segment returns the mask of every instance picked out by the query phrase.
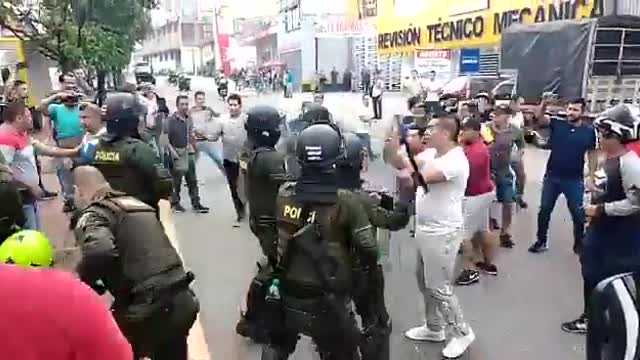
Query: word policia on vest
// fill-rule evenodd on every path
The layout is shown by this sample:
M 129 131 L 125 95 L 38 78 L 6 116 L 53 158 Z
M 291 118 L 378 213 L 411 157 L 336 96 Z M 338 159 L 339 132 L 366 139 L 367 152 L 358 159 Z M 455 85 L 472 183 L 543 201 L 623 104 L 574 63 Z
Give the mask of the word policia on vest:
M 298 220 L 300 217 L 302 212 L 302 208 L 294 206 L 286 205 L 285 204 L 283 215 L 291 219 Z M 315 218 L 315 211 L 311 211 L 309 215 L 307 222 L 313 222 Z
M 530 23 L 530 19 L 535 23 L 548 22 L 571 19 L 576 19 L 578 15 L 578 6 L 583 6 L 582 1 L 565 1 L 559 4 L 540 5 L 534 9 L 527 7 L 471 17 L 431 24 L 424 27 L 412 27 L 388 33 L 378 33 L 378 48 L 385 49 L 398 47 L 421 46 L 424 40 L 428 43 L 437 43 L 451 41 L 482 38 L 485 34 L 487 24 L 491 22 L 484 16 L 493 16 L 493 34 L 498 35 L 511 25 L 515 23 Z M 603 4 L 601 0 L 596 0 L 591 11 L 590 17 L 599 17 L 603 12 Z M 423 30 L 426 35 L 426 40 L 423 36 Z
M 109 151 L 97 151 L 95 156 L 95 160 L 97 161 L 110 162 L 120 162 L 120 154 L 119 152 Z

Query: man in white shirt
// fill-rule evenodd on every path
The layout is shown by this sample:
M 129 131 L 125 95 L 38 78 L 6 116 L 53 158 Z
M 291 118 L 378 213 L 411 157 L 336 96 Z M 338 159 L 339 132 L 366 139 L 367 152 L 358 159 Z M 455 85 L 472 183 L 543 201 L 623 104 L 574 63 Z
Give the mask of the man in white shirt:
M 422 81 L 422 89 L 425 95 L 425 100 L 428 102 L 439 102 L 442 91 L 443 84 L 436 80 L 436 71 L 430 71 L 429 76 Z
M 414 158 L 419 172 L 414 175 L 422 177 L 425 186 L 419 184 L 416 193 L 416 213 L 417 221 L 416 238 L 418 249 L 418 265 L 416 271 L 419 287 L 423 297 L 426 313 L 426 324 L 409 330 L 405 334 L 409 339 L 423 341 L 442 342 L 446 340 L 445 326 L 451 325 L 453 336 L 442 351 L 444 358 L 457 358 L 463 354 L 475 339 L 475 334 L 463 318 L 461 307 L 450 283 L 453 273 L 456 256 L 464 238 L 464 218 L 462 204 L 469 175 L 469 164 L 462 148 L 457 146 L 459 127 L 455 119 L 446 117 L 431 120 L 424 135 L 429 148 Z M 397 168 L 414 169 L 407 157 L 398 156 L 391 163 Z M 395 146 L 400 146 L 396 139 Z

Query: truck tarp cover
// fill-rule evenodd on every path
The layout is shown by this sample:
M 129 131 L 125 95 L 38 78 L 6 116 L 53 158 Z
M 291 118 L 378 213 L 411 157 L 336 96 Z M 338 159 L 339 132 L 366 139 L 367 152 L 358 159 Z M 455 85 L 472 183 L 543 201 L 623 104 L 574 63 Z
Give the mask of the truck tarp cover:
M 587 56 L 590 32 L 595 25 L 595 21 L 590 19 L 584 20 L 573 20 L 550 22 L 529 25 L 515 24 L 509 27 L 502 36 L 501 63 L 501 69 L 518 69 L 517 94 L 527 98 L 539 98 L 543 92 L 552 91 L 563 97 L 569 98 L 582 96 L 582 85 Z

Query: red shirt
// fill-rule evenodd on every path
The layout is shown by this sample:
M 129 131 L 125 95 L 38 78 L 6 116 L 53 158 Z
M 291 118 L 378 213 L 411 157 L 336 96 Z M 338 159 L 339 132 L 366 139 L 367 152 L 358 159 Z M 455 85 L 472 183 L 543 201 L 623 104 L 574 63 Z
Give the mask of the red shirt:
M 57 270 L 25 268 L 12 265 L 0 264 L 0 320 L 0 334 L 2 334 L 2 346 L 0 346 L 0 359 L 41 360 L 76 360 L 80 359 L 103 360 L 131 360 L 133 356 L 131 347 L 120 331 L 104 301 L 88 287 L 69 273 Z
M 464 147 L 464 151 L 469 163 L 469 167 L 470 171 L 465 196 L 475 196 L 484 194 L 493 191 L 493 183 L 491 179 L 490 164 L 490 157 L 488 148 L 484 143 L 482 139 L 480 139 L 470 144 L 466 144 Z
M 628 144 L 627 147 L 629 150 L 634 151 L 639 157 L 640 155 L 640 141 L 635 141 L 635 142 Z

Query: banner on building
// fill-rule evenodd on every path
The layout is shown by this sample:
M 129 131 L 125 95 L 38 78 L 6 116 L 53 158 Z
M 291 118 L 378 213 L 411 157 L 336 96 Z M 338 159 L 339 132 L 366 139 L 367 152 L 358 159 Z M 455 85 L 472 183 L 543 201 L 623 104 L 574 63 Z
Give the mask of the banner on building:
M 448 82 L 451 78 L 452 74 L 451 49 L 443 49 L 433 50 L 416 50 L 415 55 L 414 67 L 421 77 L 427 77 L 431 71 L 436 71 L 436 80 L 443 82 Z

